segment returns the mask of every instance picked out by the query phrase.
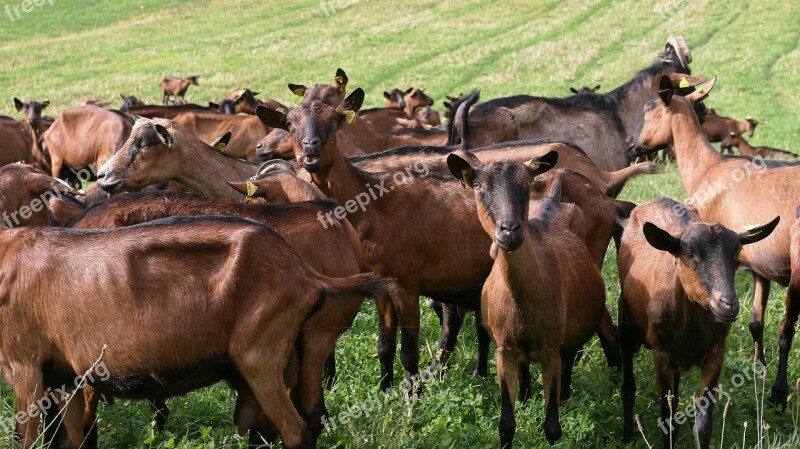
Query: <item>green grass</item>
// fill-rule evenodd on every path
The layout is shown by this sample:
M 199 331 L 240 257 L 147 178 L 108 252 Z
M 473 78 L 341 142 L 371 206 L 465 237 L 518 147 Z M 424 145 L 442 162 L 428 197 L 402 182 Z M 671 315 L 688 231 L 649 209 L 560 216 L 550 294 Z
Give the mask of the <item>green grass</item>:
M 366 106 L 381 106 L 383 89 L 421 87 L 441 104 L 443 96 L 481 87 L 484 99 L 519 93 L 562 96 L 573 86 L 602 84 L 603 92 L 616 86 L 650 63 L 669 35 L 684 35 L 692 51 L 694 74 L 719 74 L 719 82 L 707 103 L 726 115 L 764 119 L 751 142 L 799 151 L 800 66 L 798 2 L 679 1 L 661 2 L 619 1 L 465 2 L 360 0 L 327 17 L 318 2 L 271 2 L 118 0 L 114 2 L 54 0 L 12 22 L 0 11 L 0 113 L 17 117 L 11 97 L 51 100 L 51 116 L 94 97 L 117 100 L 119 94 L 135 94 L 153 103 L 161 99 L 158 84 L 164 75 L 200 75 L 200 86 L 189 89 L 188 100 L 200 103 L 222 97 L 234 88 L 246 86 L 262 92 L 260 96 L 294 104 L 297 99 L 286 89 L 286 83 L 330 82 L 337 67 L 347 70 L 352 88 L 363 87 L 367 93 Z M 470 375 L 475 356 L 475 338 L 470 318 L 444 379 L 427 383 L 424 395 L 412 403 L 395 392 L 381 408 L 322 435 L 319 447 L 410 448 L 496 448 L 499 400 L 492 362 L 489 379 L 472 379 Z M 103 408 L 100 425 L 102 447 L 245 447 L 232 426 L 233 394 L 221 385 L 169 401 L 173 414 L 166 433 L 154 432 L 148 407 L 143 402 L 121 401 Z M 559 448 L 618 447 L 621 433 L 620 377 L 607 369 L 598 342 L 593 339 L 575 372 L 573 397 L 560 409 L 564 435 Z M 376 397 L 379 369 L 375 354 L 377 337 L 374 305 L 366 304 L 338 347 L 340 381 L 326 397 L 332 417 Z M 756 396 L 751 383 L 731 391 L 732 403 L 726 420 L 725 447 L 742 446 L 745 422 L 749 423 L 744 446 L 756 447 Z M 659 414 L 650 353 L 643 351 L 635 362 L 639 391 L 636 406 L 649 442 L 660 445 L 656 420 Z M 621 197 L 639 203 L 661 196 L 686 199 L 674 167 L 667 167 L 662 174 L 639 178 L 627 186 Z M 532 401 L 518 409 L 517 447 L 545 447 L 541 387 L 535 386 Z M 723 384 L 750 366 L 752 347 L 746 311 L 732 327 Z M 766 447 L 798 447 L 800 439 L 792 414 L 782 415 L 767 407 Z M 765 341 L 769 370 L 767 389 L 774 378 L 777 359 L 777 330 L 786 290 L 773 287 L 767 317 Z M 0 445 L 6 445 L 13 425 L 12 396 L 9 387 L 0 381 Z M 435 353 L 439 322 L 423 307 L 422 364 L 426 364 Z M 603 272 L 609 305 L 615 311 L 619 289 L 613 252 L 609 252 Z M 752 285 L 747 274 L 739 274 L 738 284 L 744 311 L 751 306 Z M 696 370 L 682 380 L 681 404 L 700 386 Z M 795 348 L 789 363 L 790 384 L 800 376 Z M 720 447 L 721 406 L 715 415 L 715 447 Z M 695 447 L 687 425 L 679 441 L 681 447 Z M 665 17 L 654 8 L 674 6 Z M 398 360 L 395 373 L 399 382 L 402 369 Z M 647 447 L 640 440 L 633 448 Z

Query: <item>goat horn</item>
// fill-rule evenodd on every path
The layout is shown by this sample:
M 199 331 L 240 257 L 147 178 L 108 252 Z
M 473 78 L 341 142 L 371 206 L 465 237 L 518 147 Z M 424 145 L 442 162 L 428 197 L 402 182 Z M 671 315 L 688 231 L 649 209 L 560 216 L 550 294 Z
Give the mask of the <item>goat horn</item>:
M 665 50 L 669 52 L 670 48 L 674 50 L 684 68 L 688 69 L 692 61 L 691 52 L 682 36 L 670 36 L 665 45 Z

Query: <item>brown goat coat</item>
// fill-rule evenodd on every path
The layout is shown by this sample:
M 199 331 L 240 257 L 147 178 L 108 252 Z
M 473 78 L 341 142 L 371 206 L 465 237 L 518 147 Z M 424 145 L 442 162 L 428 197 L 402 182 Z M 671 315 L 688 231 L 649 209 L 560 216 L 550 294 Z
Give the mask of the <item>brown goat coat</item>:
M 235 157 L 247 160 L 251 162 L 258 162 L 259 160 L 255 153 L 258 142 L 273 130 L 265 125 L 256 117 L 249 115 L 230 115 L 207 112 L 193 112 L 183 113 L 174 118 L 174 122 L 183 125 L 185 129 L 192 131 L 203 141 L 210 142 L 228 132 L 232 132 L 232 138 L 225 148 L 224 152 Z
M 26 132 L 23 124 L 15 120 L 0 121 L 0 165 L 6 165 L 21 161 L 26 162 L 32 162 L 31 147 L 32 143 L 30 135 Z
M 284 240 L 267 228 L 238 220 L 205 218 L 172 221 L 108 231 L 80 231 L 51 228 L 22 228 L 0 232 L 4 274 L 0 284 L 0 327 L 6 335 L 27 336 L 26 345 L 17 345 L 12 337 L 0 340 L 5 375 L 15 391 L 19 411 L 38 400 L 35 391 L 43 385 L 41 362 L 51 360 L 54 372 L 65 378 L 84 372 L 98 359 L 104 344 L 109 346 L 102 360 L 114 378 L 122 380 L 126 376 L 155 376 L 167 382 L 217 355 L 226 355 L 251 387 L 262 409 L 277 426 L 286 447 L 299 447 L 306 439 L 306 425 L 294 409 L 283 384 L 282 372 L 301 327 L 318 303 L 322 289 L 332 281 L 314 272 Z M 34 442 L 38 416 L 22 427 L 24 449 Z M 52 307 L 53 301 L 64 301 L 63 290 L 70 291 L 69 307 Z M 155 392 L 134 389 L 126 393 L 134 398 Z M 120 337 L 120 329 L 138 329 Z M 122 393 L 106 384 L 112 394 Z M 45 316 L 35 310 L 49 310 Z M 81 398 L 71 406 L 79 408 Z
M 757 121 L 750 119 L 742 121 L 737 121 L 727 117 L 719 116 L 714 109 L 709 108 L 706 113 L 705 119 L 702 125 L 702 131 L 706 138 L 710 142 L 721 142 L 732 132 L 739 134 L 747 133 L 751 138 L 758 123 Z
M 51 159 L 51 173 L 53 177 L 59 177 L 63 163 L 75 171 L 77 171 L 94 164 L 96 170 L 112 156 L 126 141 L 131 131 L 131 124 L 121 115 L 96 106 L 81 106 L 62 113 L 50 128 L 42 136 Z

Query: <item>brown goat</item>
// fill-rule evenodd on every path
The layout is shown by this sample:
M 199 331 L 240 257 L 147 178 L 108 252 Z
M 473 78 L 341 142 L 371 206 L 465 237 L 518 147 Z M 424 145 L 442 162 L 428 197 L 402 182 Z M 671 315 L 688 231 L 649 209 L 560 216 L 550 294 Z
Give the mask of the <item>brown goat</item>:
M 675 210 L 685 210 L 685 206 L 672 200 L 664 198 L 635 207 L 623 234 L 617 260 L 621 287 L 619 310 L 620 337 L 624 370 L 622 394 L 624 409 L 623 442 L 630 442 L 633 436 L 633 415 L 636 389 L 632 359 L 643 344 L 653 350 L 654 367 L 661 409 L 660 427 L 665 448 L 670 448 L 676 433 L 674 415 L 679 399 L 679 381 L 681 373 L 695 366 L 701 368 L 701 383 L 695 432 L 701 449 L 708 449 L 712 433 L 712 415 L 714 404 L 721 398 L 718 389 L 720 375 L 724 364 L 725 344 L 732 322 L 736 320 L 740 307 L 735 285 L 735 275 L 742 246 L 757 242 L 769 236 L 778 224 L 779 217 L 769 223 L 738 234 L 720 224 L 710 225 L 701 221 L 696 211 L 678 215 Z
M 256 146 L 262 138 L 270 133 L 272 129 L 266 126 L 256 117 L 248 115 L 231 115 L 206 112 L 186 112 L 177 116 L 174 121 L 195 134 L 203 141 L 210 142 L 227 132 L 232 132 L 231 141 L 226 145 L 224 152 L 232 156 L 254 162 L 258 162 L 259 158 L 255 154 Z
M 501 391 L 500 448 L 511 449 L 516 426 L 514 412 L 521 365 L 536 360 L 541 364 L 546 413 L 543 429 L 547 440 L 552 446 L 562 435 L 558 414 L 559 402 L 567 396 L 572 369 L 577 353 L 597 330 L 605 307 L 605 290 L 602 278 L 584 244 L 562 224 L 548 214 L 533 212 L 529 218 L 530 184 L 536 175 L 551 168 L 557 160 L 557 153 L 549 153 L 541 158 L 532 160 L 527 166 L 519 162 L 501 161 L 478 166 L 454 154 L 447 158 L 452 175 L 474 190 L 477 215 L 484 230 L 492 239 L 493 268 L 483 287 L 481 301 L 483 320 L 496 342 L 497 373 Z
M 305 201 L 325 199 L 325 195 L 314 185 L 299 178 L 295 168 L 291 163 L 281 160 L 274 160 L 266 163 L 260 167 L 256 175 L 245 182 L 228 182 L 229 185 L 239 192 L 247 196 L 248 200 L 262 198 L 268 203 L 294 203 Z
M 208 196 L 236 201 L 242 198 L 224 182 L 228 180 L 244 180 L 254 176 L 258 167 L 217 150 L 200 140 L 197 136 L 180 125 L 165 119 L 148 119 L 140 118 L 134 125 L 128 141 L 99 169 L 97 185 L 105 191 L 112 193 L 142 189 L 150 185 L 171 179 L 180 183 L 194 191 Z
M 749 137 L 753 136 L 756 126 L 763 123 L 750 117 L 743 121 L 737 121 L 728 117 L 724 117 L 717 114 L 716 110 L 712 108 L 707 108 L 705 118 L 702 124 L 702 130 L 706 138 L 710 142 L 721 142 L 732 132 L 736 134 L 742 134 L 747 133 Z
M 160 84 L 162 91 L 162 104 L 167 106 L 170 96 L 174 96 L 176 100 L 178 99 L 185 100 L 185 95 L 190 85 L 200 86 L 197 80 L 198 76 L 189 76 L 186 80 L 178 77 L 168 76 L 162 80 Z
M 259 105 L 269 107 L 273 109 L 286 108 L 286 106 L 274 100 L 269 99 L 263 102 L 255 97 L 260 94 L 258 92 L 254 92 L 247 88 L 241 88 L 231 92 L 225 99 L 232 100 L 236 103 L 235 112 L 253 115 L 255 114 L 255 110 Z
M 44 153 L 41 144 L 41 140 L 42 134 L 48 129 L 41 112 L 48 107 L 50 103 L 49 101 L 40 102 L 34 101 L 23 102 L 17 98 L 14 98 L 15 108 L 24 115 L 23 125 L 30 137 L 31 145 L 30 153 L 33 162 L 43 167 L 47 166 Z
M 311 267 L 323 275 L 334 277 L 352 276 L 365 271 L 358 236 L 346 220 L 337 220 L 333 226 L 320 226 L 320 218 L 334 209 L 337 205 L 331 202 L 317 201 L 275 205 L 247 205 L 181 192 L 143 192 L 117 196 L 87 210 L 67 224 L 71 227 L 81 229 L 104 229 L 128 226 L 171 216 L 228 215 L 253 220 L 271 227 L 284 237 L 300 254 Z M 350 300 L 324 304 L 318 312 L 306 322 L 298 344 L 300 359 L 299 395 L 301 399 L 300 410 L 306 419 L 314 436 L 320 434 L 320 417 L 326 414 L 321 390 L 324 360 L 332 353 L 338 337 L 350 327 L 363 299 L 354 297 Z
M 576 95 L 565 98 L 548 98 L 523 95 L 494 99 L 474 107 L 470 113 L 467 134 L 470 148 L 482 147 L 500 142 L 524 140 L 536 138 L 551 138 L 573 142 L 583 149 L 592 160 L 603 170 L 618 170 L 628 165 L 626 154 L 626 138 L 631 135 L 641 121 L 641 111 L 644 104 L 656 95 L 662 75 L 668 74 L 676 85 L 697 85 L 702 79 L 690 76 L 688 63 L 692 59 L 681 37 L 675 45 L 668 43 L 666 50 L 659 54 L 659 61 L 638 73 L 631 80 L 604 95 Z
M 127 96 L 120 94 L 122 100 L 122 104 L 118 111 L 123 112 L 127 110 L 132 107 L 136 107 L 145 106 L 145 103 L 140 100 L 135 96 L 131 95 Z
M 62 171 L 62 166 L 65 165 L 75 172 L 87 167 L 94 166 L 94 170 L 106 162 L 126 141 L 131 131 L 131 124 L 125 116 L 96 106 L 81 106 L 62 113 L 53 125 L 42 136 L 49 154 L 51 163 L 51 173 L 54 178 L 59 177 Z
M 20 121 L 13 120 L 0 120 L 0 166 L 22 161 L 25 162 L 33 162 L 31 153 L 32 147 L 31 135 L 27 132 L 26 128 Z
M 404 110 L 408 119 L 412 121 L 411 127 L 424 128 L 428 128 L 440 125 L 441 121 L 438 112 L 431 108 L 435 101 L 430 97 L 421 89 L 416 89 L 412 87 L 404 91 L 404 97 L 405 105 Z
M 738 157 L 727 157 L 717 153 L 705 138 L 693 108 L 694 104 L 703 100 L 716 82 L 716 77 L 701 89 L 684 98 L 676 95 L 669 80 L 664 78 L 658 97 L 648 102 L 644 109 L 644 121 L 638 136 L 634 137 L 636 155 L 672 145 L 683 185 L 689 195 L 691 207 L 696 208 L 702 220 L 711 223 L 718 222 L 730 229 L 741 229 L 753 222 L 766 222 L 777 216 L 782 217 L 772 239 L 744 248 L 740 259 L 742 267 L 754 273 L 755 293 L 749 329 L 754 337 L 756 359 L 766 366 L 763 350 L 763 320 L 771 280 L 789 286 L 786 299 L 786 313 L 780 327 L 780 357 L 776 380 L 772 387 L 771 402 L 785 408 L 788 391 L 787 364 L 791 345 L 800 308 L 800 286 L 791 285 L 792 267 L 790 261 L 790 229 L 800 195 L 800 165 Z
M 753 147 L 745 140 L 741 134 L 732 132 L 722 140 L 720 147 L 721 152 L 725 152 L 722 150 L 727 150 L 731 153 L 734 146 L 738 148 L 741 155 L 748 156 L 759 156 L 763 158 L 773 158 L 779 155 L 789 156 L 794 158 L 798 158 L 797 154 L 784 150 L 765 146 Z
M 67 194 L 78 194 L 78 192 L 59 180 L 52 178 L 36 167 L 26 164 L 11 164 L 0 168 L 0 209 L 1 214 L 0 228 L 8 228 L 30 226 L 60 226 L 63 222 L 61 213 L 57 214 L 51 208 L 57 200 Z
M 14 390 L 18 411 L 22 411 L 42 397 L 42 387 L 54 387 L 87 371 L 100 357 L 111 378 L 95 382 L 91 385 L 101 393 L 133 398 L 182 394 L 223 379 L 251 388 L 261 409 L 277 428 L 286 447 L 303 448 L 314 447 L 307 426 L 294 407 L 283 382 L 283 372 L 303 323 L 329 298 L 383 294 L 386 283 L 368 274 L 338 280 L 325 277 L 313 270 L 282 237 L 263 225 L 241 219 L 203 217 L 168 219 L 115 230 L 82 231 L 34 227 L 2 231 L 4 270 L 18 281 L 0 283 L 4 305 L 0 314 L 0 328 L 9 336 L 0 340 L 4 375 Z M 83 438 L 83 393 L 78 390 L 63 419 L 70 447 L 79 448 Z M 23 448 L 29 448 L 35 443 L 39 419 L 37 414 L 16 428 Z M 67 341 L 60 337 L 65 329 L 83 329 Z M 71 291 L 69 307 L 53 307 L 64 300 L 63 290 Z M 18 335 L 26 335 L 27 345 L 14 344 Z M 50 310 L 45 321 L 37 310 Z M 41 360 L 53 361 L 44 372 Z M 74 270 L 75 262 L 82 260 L 82 270 Z M 50 251 L 55 244 L 61 249 L 57 254 Z M 47 264 L 47 272 L 36 268 Z M 114 323 L 111 327 L 97 323 Z
M 179 115 L 188 112 L 196 111 L 217 112 L 217 108 L 190 103 L 191 104 L 175 105 L 154 105 L 132 106 L 129 107 L 125 110 L 137 116 L 148 118 L 158 118 L 173 119 Z
M 427 169 L 425 160 L 418 161 L 417 165 L 400 166 L 391 171 L 373 172 L 360 169 L 342 155 L 338 148 L 336 131 L 360 106 L 363 100 L 363 90 L 357 88 L 336 110 L 319 102 L 303 103 L 286 114 L 260 107 L 256 113 L 270 126 L 288 130 L 298 159 L 323 193 L 346 204 L 351 203 L 348 218 L 361 238 L 367 264 L 371 270 L 399 279 L 400 288 L 392 294 L 392 298 L 402 332 L 402 360 L 408 379 L 417 376 L 419 360 L 419 293 L 424 294 L 441 302 L 478 308 L 479 290 L 491 267 L 491 260 L 488 256 L 489 240 L 476 220 L 474 198 L 466 194 L 452 178 Z M 391 386 L 397 324 L 394 314 L 381 314 L 381 338 L 379 349 L 382 370 L 381 389 Z M 358 198 L 368 198 L 371 191 L 374 197 L 367 208 L 352 207 Z M 426 203 L 425 219 L 408 221 L 404 217 L 421 213 L 418 204 Z M 403 174 L 404 183 L 395 181 L 398 172 Z M 435 231 L 445 226 L 451 231 L 444 234 Z M 412 167 L 420 177 L 411 174 Z

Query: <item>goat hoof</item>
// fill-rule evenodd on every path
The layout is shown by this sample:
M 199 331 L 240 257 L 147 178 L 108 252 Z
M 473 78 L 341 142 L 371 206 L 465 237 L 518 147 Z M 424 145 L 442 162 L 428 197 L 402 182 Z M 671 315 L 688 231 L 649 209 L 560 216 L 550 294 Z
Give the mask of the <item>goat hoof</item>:
M 548 442 L 553 447 L 557 441 L 562 438 L 563 432 L 559 422 L 555 425 L 551 426 L 545 425 L 545 435 Z
M 786 412 L 787 404 L 788 391 L 781 391 L 773 386 L 771 395 L 768 400 L 769 402 L 773 404 L 777 411 L 782 414 Z

